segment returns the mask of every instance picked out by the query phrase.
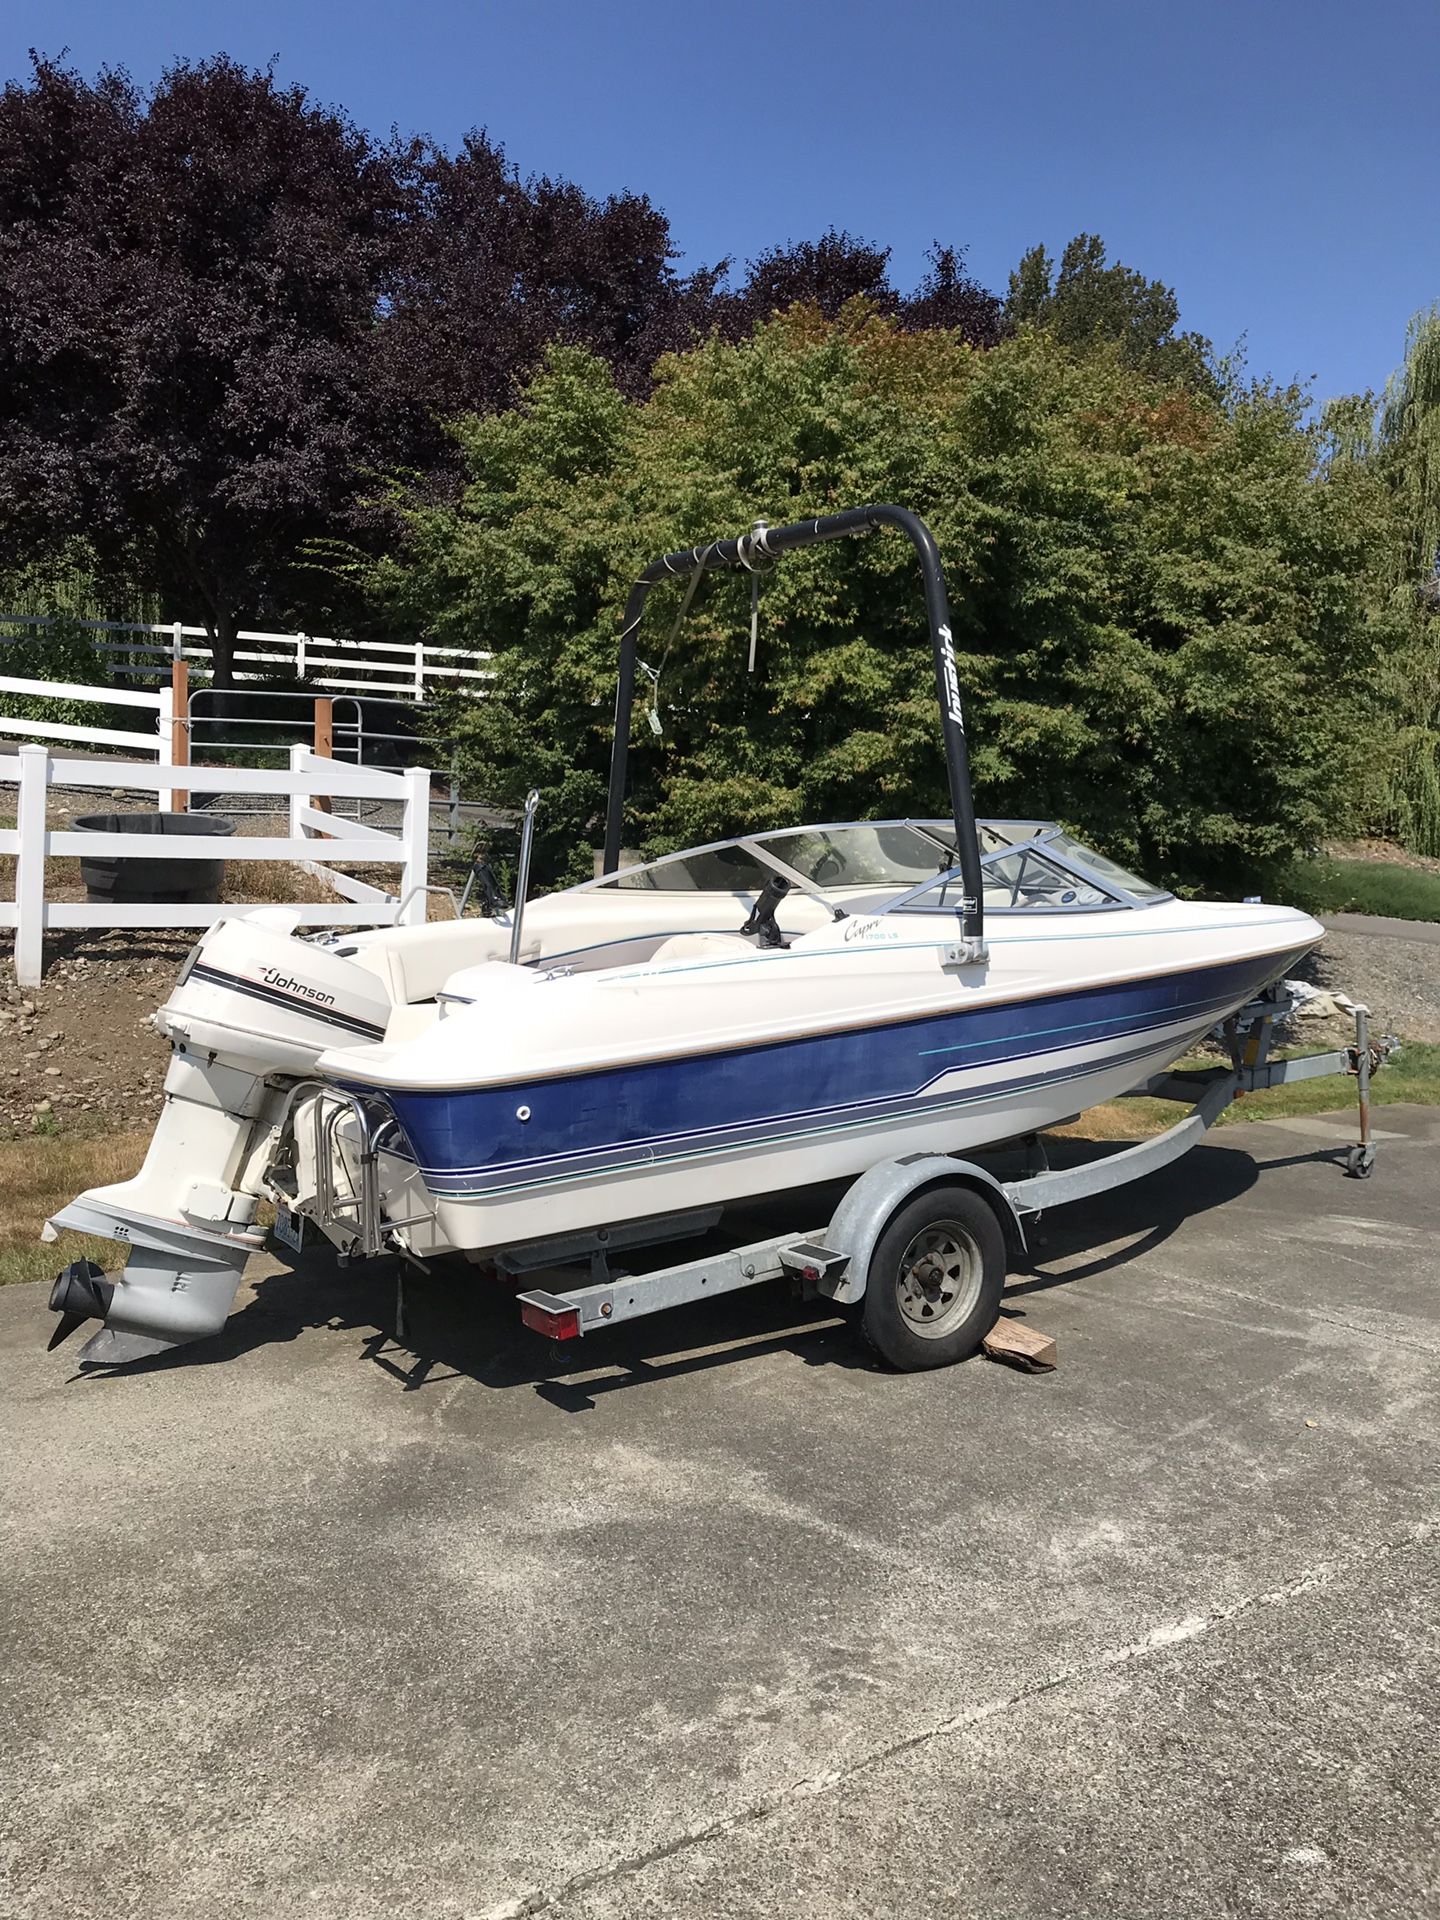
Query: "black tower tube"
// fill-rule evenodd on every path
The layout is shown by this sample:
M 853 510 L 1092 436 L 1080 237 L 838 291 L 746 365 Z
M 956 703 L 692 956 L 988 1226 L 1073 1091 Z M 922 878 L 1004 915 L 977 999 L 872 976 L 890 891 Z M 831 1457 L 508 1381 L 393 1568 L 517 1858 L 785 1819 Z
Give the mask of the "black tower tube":
M 907 535 L 919 556 L 934 661 L 951 804 L 962 884 L 961 916 L 963 936 L 978 943 L 983 942 L 983 903 L 978 841 L 962 709 L 943 571 L 936 543 L 926 524 L 914 513 L 897 505 L 875 504 L 669 554 L 650 563 L 630 590 L 622 631 L 602 872 L 615 872 L 619 862 L 638 631 L 650 588 L 661 579 L 713 570 L 750 570 L 756 562 L 796 548 L 890 526 Z

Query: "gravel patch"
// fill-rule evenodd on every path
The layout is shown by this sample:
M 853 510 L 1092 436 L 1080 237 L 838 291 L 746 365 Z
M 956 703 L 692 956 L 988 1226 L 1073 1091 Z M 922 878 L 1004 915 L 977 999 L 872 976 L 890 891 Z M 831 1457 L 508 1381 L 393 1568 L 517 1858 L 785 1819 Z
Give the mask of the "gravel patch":
M 1330 992 L 1342 991 L 1369 1007 L 1380 1028 L 1412 1041 L 1440 1043 L 1440 946 L 1420 938 L 1331 931 L 1322 946 L 1297 970 L 1301 976 Z

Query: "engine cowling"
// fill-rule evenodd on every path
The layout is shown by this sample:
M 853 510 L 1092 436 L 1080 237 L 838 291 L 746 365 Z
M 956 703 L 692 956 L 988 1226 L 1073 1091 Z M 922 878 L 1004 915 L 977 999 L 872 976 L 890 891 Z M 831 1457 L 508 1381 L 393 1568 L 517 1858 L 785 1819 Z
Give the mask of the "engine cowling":
M 155 1016 L 156 1026 L 177 1044 L 212 1053 L 251 1072 L 296 1074 L 308 1071 L 322 1052 L 382 1042 L 392 1009 L 387 989 L 373 972 L 330 951 L 253 920 L 220 921 L 197 944 L 168 1000 Z

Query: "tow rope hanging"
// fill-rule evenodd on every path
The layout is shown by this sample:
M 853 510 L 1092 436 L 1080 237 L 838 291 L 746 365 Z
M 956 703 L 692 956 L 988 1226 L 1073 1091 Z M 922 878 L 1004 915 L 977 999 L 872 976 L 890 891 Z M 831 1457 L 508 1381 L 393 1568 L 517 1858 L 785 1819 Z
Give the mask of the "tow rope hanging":
M 641 670 L 649 679 L 651 688 L 651 700 L 647 715 L 648 725 L 655 736 L 663 736 L 664 726 L 658 702 L 658 688 L 661 670 L 642 660 L 638 662 Z
M 654 668 L 642 660 L 636 662 L 651 684 L 651 702 L 647 717 L 651 732 L 658 737 L 663 735 L 664 724 L 658 698 L 658 689 L 661 676 L 675 642 L 681 631 L 704 570 L 703 565 L 697 565 L 692 572 L 678 613 L 667 640 L 666 647 L 659 666 Z
M 751 553 L 745 551 L 746 542 L 741 541 L 736 549 L 739 562 L 751 573 L 751 600 L 749 650 L 747 671 L 752 675 L 756 668 L 758 641 L 758 606 L 761 569 L 752 556 L 756 550 L 765 551 L 764 537 L 768 530 L 768 521 L 760 517 L 753 523 L 750 541 Z

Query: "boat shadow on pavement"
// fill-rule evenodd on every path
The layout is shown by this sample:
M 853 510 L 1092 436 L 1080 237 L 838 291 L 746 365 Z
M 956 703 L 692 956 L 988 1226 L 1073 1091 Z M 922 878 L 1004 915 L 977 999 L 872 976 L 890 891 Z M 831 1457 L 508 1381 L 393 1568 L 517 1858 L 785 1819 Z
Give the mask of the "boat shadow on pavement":
M 532 1332 L 522 1324 L 513 1294 L 535 1281 L 500 1281 L 454 1257 L 403 1275 L 403 1319 L 394 1259 L 342 1269 L 327 1247 L 296 1254 L 274 1247 L 220 1334 L 123 1369 L 81 1369 L 73 1378 L 92 1386 L 131 1375 L 216 1365 L 317 1330 L 361 1335 L 357 1355 L 411 1393 L 466 1377 L 495 1390 L 530 1389 L 564 1412 L 588 1411 L 604 1395 L 693 1372 L 738 1365 L 784 1349 L 808 1364 L 886 1373 L 848 1318 L 825 1301 L 799 1299 L 777 1286 L 759 1287 L 676 1308 L 562 1343 Z M 1030 1232 L 1030 1254 L 1012 1265 L 1004 1312 L 1023 1317 L 1029 1297 L 1110 1273 L 1152 1253 L 1194 1215 L 1228 1204 L 1255 1186 L 1268 1167 L 1340 1161 L 1342 1151 L 1326 1147 L 1258 1162 L 1238 1141 L 1202 1144 L 1185 1156 L 1183 1177 L 1171 1168 L 1050 1214 Z M 1098 1157 L 1095 1143 L 1062 1140 L 1052 1144 L 1052 1165 L 1069 1166 Z M 1099 1154 L 1123 1150 L 1122 1142 L 1098 1149 Z
M 1259 1159 L 1249 1150 L 1244 1135 L 1231 1134 L 1227 1140 L 1202 1143 L 1173 1165 L 1102 1195 L 1076 1202 L 1045 1216 L 1029 1234 L 1030 1258 L 1012 1267 L 1005 1295 L 1006 1308 L 1012 1308 L 1029 1296 L 1101 1276 L 1156 1251 L 1187 1219 L 1234 1200 L 1257 1185 L 1271 1169 L 1306 1164 L 1344 1166 L 1346 1148 L 1337 1145 Z M 1063 1140 L 1051 1144 L 1051 1166 L 1063 1169 L 1098 1159 L 1095 1143 Z M 1107 1151 L 1123 1151 L 1126 1143 L 1120 1142 Z

